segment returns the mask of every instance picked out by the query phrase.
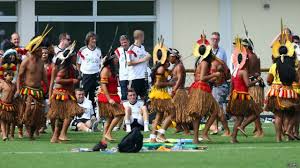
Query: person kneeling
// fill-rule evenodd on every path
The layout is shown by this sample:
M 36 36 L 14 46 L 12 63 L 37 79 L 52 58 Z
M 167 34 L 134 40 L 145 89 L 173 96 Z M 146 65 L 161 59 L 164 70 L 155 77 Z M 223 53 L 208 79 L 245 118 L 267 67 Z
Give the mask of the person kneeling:
M 139 101 L 138 102 L 136 93 L 134 89 L 128 89 L 128 92 L 127 97 L 128 101 L 124 103 L 123 104 L 123 105 L 125 109 L 125 118 L 126 132 L 131 132 L 131 127 L 144 127 L 144 131 L 147 132 L 149 131 L 149 120 L 148 111 L 143 101 Z
M 84 112 L 81 117 L 77 116 L 76 116 L 72 122 L 71 126 L 75 127 L 75 131 L 79 131 L 90 132 L 95 131 L 92 129 L 96 127 L 96 117 L 92 114 L 94 114 L 92 102 L 88 99 L 85 97 L 85 93 L 83 89 L 81 88 L 77 88 L 79 89 L 75 89 L 75 94 L 77 101 L 78 105 L 83 108 L 84 108 Z

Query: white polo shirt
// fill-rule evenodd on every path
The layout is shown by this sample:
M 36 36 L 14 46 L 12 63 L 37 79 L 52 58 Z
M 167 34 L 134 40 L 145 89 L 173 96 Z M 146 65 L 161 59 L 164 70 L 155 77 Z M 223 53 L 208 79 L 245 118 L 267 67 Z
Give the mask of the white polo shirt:
M 128 80 L 128 70 L 127 57 L 129 57 L 129 55 L 127 51 L 122 47 L 118 47 L 115 51 L 114 53 L 118 56 L 119 60 L 119 80 L 121 81 Z
M 80 71 L 84 74 L 92 74 L 99 73 L 100 69 L 101 61 L 101 51 L 100 49 L 96 47 L 94 50 L 90 50 L 87 46 L 84 46 L 78 51 L 77 56 L 77 63 L 81 65 L 80 67 Z
M 123 103 L 123 106 L 126 107 L 130 107 L 131 109 L 132 114 L 132 118 L 138 119 L 139 118 L 142 116 L 141 113 L 141 109 L 144 105 L 144 102 L 142 101 L 138 101 L 134 104 L 130 104 L 129 101 L 127 101 Z
M 147 70 L 148 65 L 148 61 L 145 62 L 130 66 L 128 66 L 128 80 L 143 79 L 145 78 L 145 73 Z M 150 54 L 146 51 L 145 50 L 144 46 L 142 44 L 140 47 L 133 44 L 134 45 L 131 45 L 128 51 L 129 55 L 129 57 L 127 57 L 127 62 L 136 61 L 137 61 L 142 58 Z

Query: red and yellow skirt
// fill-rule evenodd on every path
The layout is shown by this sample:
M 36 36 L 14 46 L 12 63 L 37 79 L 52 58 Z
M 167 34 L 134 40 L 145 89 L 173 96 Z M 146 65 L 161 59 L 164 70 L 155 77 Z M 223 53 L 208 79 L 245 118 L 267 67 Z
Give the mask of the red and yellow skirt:
M 281 86 L 276 85 L 272 85 L 270 90 L 267 95 L 266 102 L 265 110 L 274 112 L 282 110 L 292 110 L 297 106 L 298 98 L 297 92 L 293 89 L 293 86 L 289 86 L 279 85 Z
M 73 118 L 73 117 L 82 115 L 84 113 L 84 109 L 80 107 L 77 103 L 75 98 L 70 92 L 65 89 L 61 88 L 56 88 L 58 89 L 54 89 L 50 99 L 50 106 L 48 114 L 48 118 L 52 120 L 55 119 L 60 119 L 62 120 L 67 118 L 68 119 Z
M 14 105 L 10 103 L 5 103 L 1 101 L 0 102 L 0 120 L 8 122 L 13 122 L 15 119 L 15 115 L 16 109 Z
M 17 101 L 18 103 L 18 120 L 19 123 L 23 123 L 28 126 L 36 126 L 34 127 L 39 128 L 41 127 L 43 123 L 42 123 L 44 116 L 44 99 L 43 90 L 40 88 L 34 88 L 26 86 L 23 86 L 20 92 L 21 97 L 22 98 Z

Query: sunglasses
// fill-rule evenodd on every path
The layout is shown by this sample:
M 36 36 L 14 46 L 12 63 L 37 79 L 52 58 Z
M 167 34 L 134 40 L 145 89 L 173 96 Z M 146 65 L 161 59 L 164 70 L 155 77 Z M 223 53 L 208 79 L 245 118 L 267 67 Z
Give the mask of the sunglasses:
M 66 38 L 67 41 L 71 41 L 71 39 L 70 38 Z

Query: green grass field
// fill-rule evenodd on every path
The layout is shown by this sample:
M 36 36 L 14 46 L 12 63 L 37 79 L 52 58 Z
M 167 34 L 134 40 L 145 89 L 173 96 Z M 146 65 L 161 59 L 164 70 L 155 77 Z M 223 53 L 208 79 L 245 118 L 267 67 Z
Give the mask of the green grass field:
M 119 153 L 109 154 L 97 152 L 87 153 L 88 152 L 76 153 L 70 152 L 72 148 L 85 147 L 92 147 L 100 138 L 100 132 L 90 133 L 82 133 L 69 131 L 69 137 L 72 141 L 61 144 L 50 144 L 49 140 L 51 135 L 49 130 L 34 141 L 29 141 L 28 138 L 20 139 L 16 139 L 12 141 L 0 142 L 0 168 L 14 168 L 18 167 L 27 168 L 35 167 L 42 168 L 52 168 L 59 167 L 66 168 L 89 167 L 94 166 L 112 168 L 116 167 L 120 168 L 125 167 L 137 167 L 141 168 L 145 167 L 154 168 L 162 167 L 166 168 L 189 167 L 229 168 L 264 167 L 271 168 L 275 167 L 286 168 L 284 167 L 293 168 L 300 167 L 300 141 L 275 143 L 273 124 L 264 124 L 265 137 L 260 139 L 251 137 L 246 138 L 241 135 L 238 137 L 240 144 L 229 144 L 230 138 L 217 135 L 211 135 L 212 142 L 201 144 L 208 146 L 207 150 L 203 152 L 148 152 L 132 154 L 127 154 Z M 193 138 L 180 134 L 172 135 L 173 130 L 169 129 L 167 136 L 169 138 Z M 113 136 L 119 140 L 125 135 L 125 131 L 113 132 Z M 251 134 L 253 127 L 249 126 L 247 129 L 248 134 Z M 109 147 L 116 146 L 118 142 L 114 143 L 110 143 Z M 148 133 L 144 137 L 148 137 Z

